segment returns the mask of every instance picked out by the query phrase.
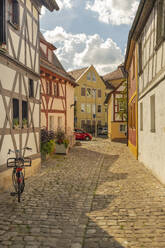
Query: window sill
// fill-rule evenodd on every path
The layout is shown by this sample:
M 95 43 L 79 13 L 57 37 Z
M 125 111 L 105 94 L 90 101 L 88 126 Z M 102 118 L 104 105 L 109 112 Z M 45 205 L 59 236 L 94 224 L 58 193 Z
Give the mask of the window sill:
M 7 45 L 3 43 L 4 44 L 0 44 L 0 51 L 5 53 L 8 52 L 7 49 Z
M 154 129 L 149 130 L 152 132 L 150 133 L 156 133 L 156 130 Z

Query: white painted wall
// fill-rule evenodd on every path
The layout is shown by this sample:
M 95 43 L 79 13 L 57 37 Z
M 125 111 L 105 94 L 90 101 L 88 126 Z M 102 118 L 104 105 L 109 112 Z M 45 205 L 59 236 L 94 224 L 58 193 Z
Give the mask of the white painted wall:
M 139 78 L 139 92 L 138 115 L 138 142 L 139 160 L 144 163 L 145 166 L 149 168 L 156 177 L 163 183 L 165 183 L 165 150 L 164 152 L 165 144 L 165 79 L 158 84 L 157 84 L 163 77 L 165 73 L 165 55 L 164 57 L 165 41 L 161 44 L 158 50 L 155 49 L 156 45 L 157 12 L 156 4 L 145 26 L 141 37 L 142 41 L 143 53 L 143 72 Z M 153 134 L 150 127 L 151 123 L 150 110 L 150 97 L 155 94 L 156 131 Z M 140 130 L 140 105 L 141 101 L 143 104 L 143 131 Z

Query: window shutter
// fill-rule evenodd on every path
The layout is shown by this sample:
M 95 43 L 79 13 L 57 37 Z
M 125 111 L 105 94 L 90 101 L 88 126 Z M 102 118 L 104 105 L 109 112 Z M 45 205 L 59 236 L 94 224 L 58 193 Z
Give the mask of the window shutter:
M 0 44 L 5 44 L 6 42 L 6 29 L 5 24 L 6 20 L 5 15 L 5 0 L 3 0 L 1 1 L 0 14 Z
M 13 0 L 13 24 L 18 25 L 19 25 L 19 4 L 17 0 Z

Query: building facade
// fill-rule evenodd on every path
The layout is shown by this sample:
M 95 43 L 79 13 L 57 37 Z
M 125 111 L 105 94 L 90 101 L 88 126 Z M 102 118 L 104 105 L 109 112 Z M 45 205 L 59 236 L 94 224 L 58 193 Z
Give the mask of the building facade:
M 107 104 L 108 112 L 108 137 L 112 140 L 122 140 L 127 138 L 127 108 L 126 104 L 127 100 L 127 83 L 125 74 L 123 66 L 119 66 L 117 70 L 113 72 L 109 73 L 102 77 L 105 81 L 106 86 L 108 83 L 109 87 L 110 93 L 108 93 L 105 101 L 105 104 Z
M 65 70 L 54 53 L 55 47 L 44 39 L 44 38 L 40 33 L 40 61 L 41 69 L 40 67 L 41 73 L 41 128 L 45 127 L 48 130 L 54 130 L 55 132 L 60 129 L 65 132 L 70 139 L 70 144 L 72 145 L 74 141 L 74 133 L 73 135 L 74 127 L 74 87 L 77 85 L 74 80 Z
M 93 65 L 92 65 L 87 68 L 79 69 L 81 70 L 75 70 L 68 73 L 76 80 L 80 87 L 76 87 L 75 90 L 74 97 L 75 95 L 75 127 L 79 128 L 88 129 L 87 131 L 95 132 L 95 128 L 99 126 L 106 126 L 107 124 L 107 113 L 106 109 L 104 105 L 105 97 L 105 85 L 102 79 L 97 72 Z
M 165 44 L 164 39 L 165 31 L 164 27 L 165 21 L 164 17 L 165 1 L 163 0 L 148 0 L 144 1 L 141 1 L 133 24 L 131 30 L 128 45 L 130 51 L 131 43 L 135 43 L 135 53 L 137 57 L 137 62 L 135 68 L 138 67 L 138 159 L 143 162 L 162 183 L 165 183 L 165 154 L 163 150 L 165 143 L 165 125 L 164 127 L 165 119 L 165 100 L 164 96 L 165 80 L 165 67 L 164 50 Z M 133 60 L 132 55 L 130 56 L 127 48 L 127 60 Z
M 137 160 L 138 158 L 138 81 L 137 60 L 138 62 L 137 53 L 137 49 L 136 42 L 132 41 L 131 40 L 131 45 L 129 48 L 128 55 L 127 59 L 125 63 L 125 68 L 128 74 L 128 79 L 127 77 L 128 83 L 128 144 L 129 148 Z
M 0 8 L 0 103 L 1 107 L 0 130 L 0 169 L 1 173 L 0 180 L 0 187 L 3 188 L 8 187 L 11 181 L 11 171 L 6 169 L 6 163 L 8 150 L 11 149 L 15 151 L 18 149 L 20 150 L 27 146 L 32 148 L 32 153 L 26 151 L 24 155 L 30 155 L 33 160 L 32 167 L 27 170 L 27 174 L 35 171 L 40 165 L 40 85 L 39 76 L 40 72 L 39 55 L 39 39 L 38 35 L 39 31 L 39 13 L 44 1 L 28 0 L 27 1 L 17 0 L 2 0 Z M 48 8 L 51 11 L 58 8 L 56 1 L 46 1 L 44 2 L 44 6 Z

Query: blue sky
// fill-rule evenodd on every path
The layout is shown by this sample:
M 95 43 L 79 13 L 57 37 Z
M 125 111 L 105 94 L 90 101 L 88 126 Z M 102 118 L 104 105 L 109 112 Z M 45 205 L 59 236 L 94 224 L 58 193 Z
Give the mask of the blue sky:
M 56 54 L 67 71 L 88 66 L 92 63 L 99 73 L 103 75 L 111 71 L 115 70 L 118 65 L 123 62 L 127 42 L 128 34 L 130 28 L 138 6 L 139 0 L 92 0 L 88 1 L 84 0 L 56 0 L 61 10 L 50 13 L 47 9 L 42 9 L 42 13 L 40 23 L 42 31 L 46 39 L 57 47 Z

